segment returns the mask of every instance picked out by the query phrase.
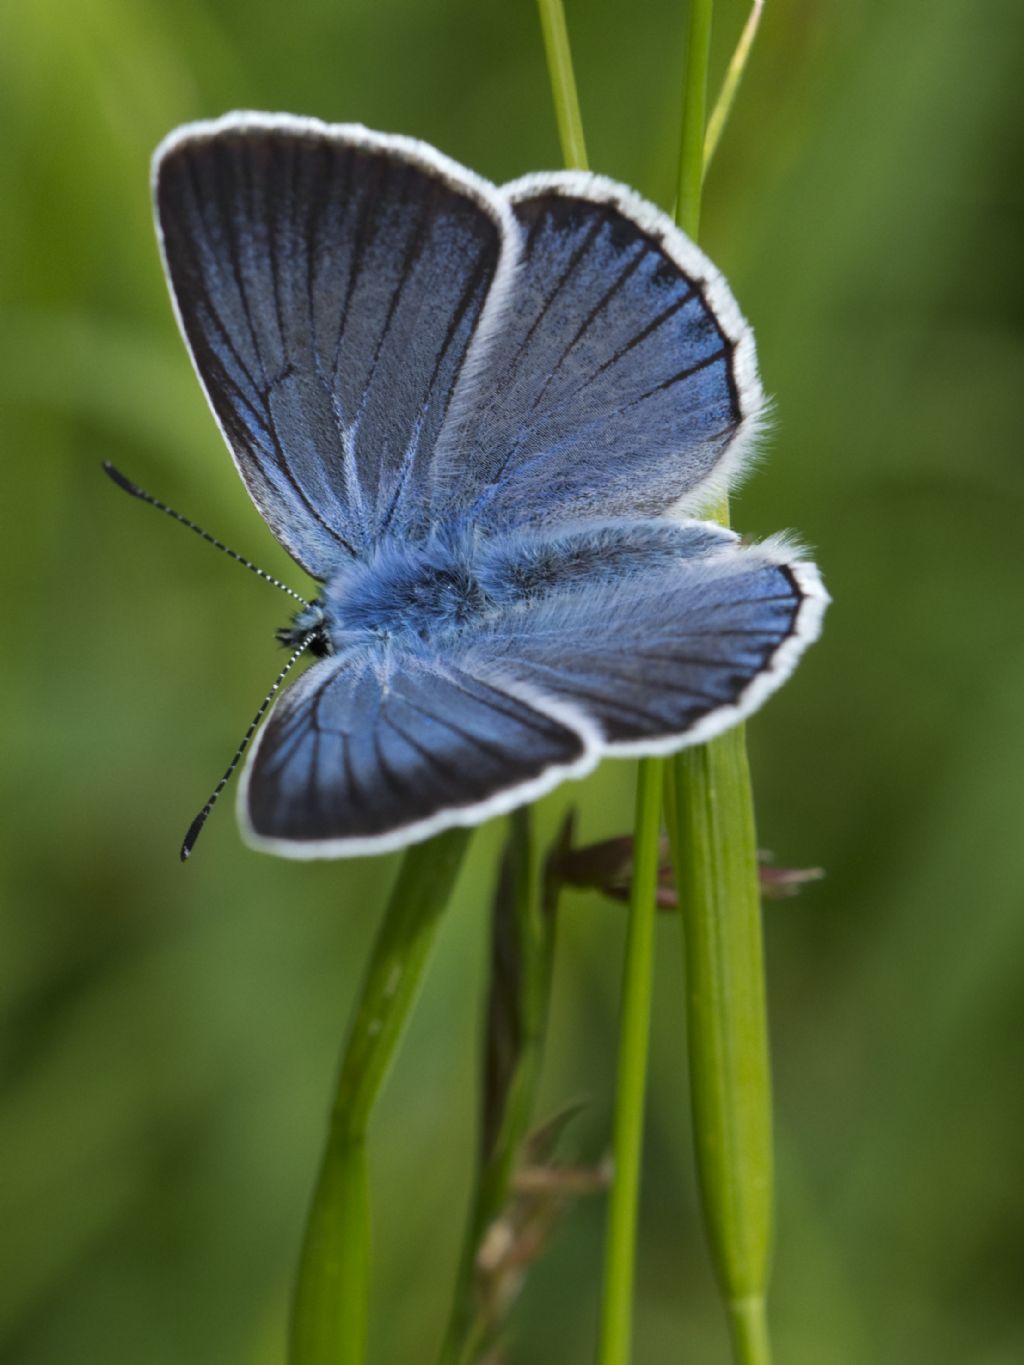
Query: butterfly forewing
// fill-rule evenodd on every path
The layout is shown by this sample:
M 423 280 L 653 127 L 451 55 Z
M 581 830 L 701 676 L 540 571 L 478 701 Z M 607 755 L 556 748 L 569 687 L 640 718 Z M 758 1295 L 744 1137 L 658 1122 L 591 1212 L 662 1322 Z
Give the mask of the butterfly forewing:
M 574 516 L 656 516 L 682 503 L 704 504 L 736 468 L 764 406 L 749 330 L 719 273 L 665 216 L 621 186 L 594 175 L 567 173 L 530 177 L 507 188 L 525 243 L 507 317 L 472 390 L 473 402 L 434 467 L 446 478 L 441 500 L 450 516 L 469 506 L 477 519 L 496 524 L 553 524 Z
M 287 549 L 313 575 L 323 579 L 347 556 L 364 554 L 383 534 L 407 532 L 427 515 L 421 487 L 503 258 L 511 218 L 495 192 L 423 145 L 350 127 L 251 116 L 185 129 L 167 142 L 155 161 L 155 197 L 166 267 L 184 332 L 207 394 L 256 505 Z

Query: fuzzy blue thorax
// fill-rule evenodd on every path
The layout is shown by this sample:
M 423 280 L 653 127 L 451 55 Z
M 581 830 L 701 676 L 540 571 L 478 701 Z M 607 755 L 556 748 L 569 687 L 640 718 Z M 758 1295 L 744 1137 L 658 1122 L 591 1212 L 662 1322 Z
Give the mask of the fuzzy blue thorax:
M 357 647 L 394 641 L 410 648 L 458 630 L 497 604 L 484 588 L 479 570 L 476 538 L 472 533 L 431 536 L 421 541 L 383 539 L 367 559 L 347 561 L 327 580 L 317 601 L 295 617 L 290 628 L 278 634 L 286 643 L 297 643 L 307 632 L 317 632 L 314 653 L 333 654 Z
M 449 529 L 421 540 L 382 540 L 369 558 L 346 562 L 328 579 L 318 600 L 278 635 L 286 644 L 298 644 L 309 631 L 317 632 L 313 652 L 332 655 L 350 648 L 390 641 L 415 650 L 428 641 L 439 646 L 494 612 L 514 604 L 531 604 L 556 592 L 569 592 L 582 583 L 593 589 L 603 582 L 620 583 L 675 561 L 702 556 L 733 542 L 732 534 L 707 524 L 619 520 L 545 530 L 523 530 L 488 535 L 472 525 Z
M 377 640 L 393 640 L 410 645 L 458 629 L 493 605 L 483 587 L 475 565 L 471 537 L 433 536 L 419 543 L 391 539 L 381 542 L 371 558 L 347 564 L 326 583 L 321 599 L 324 632 L 335 652 L 349 645 Z

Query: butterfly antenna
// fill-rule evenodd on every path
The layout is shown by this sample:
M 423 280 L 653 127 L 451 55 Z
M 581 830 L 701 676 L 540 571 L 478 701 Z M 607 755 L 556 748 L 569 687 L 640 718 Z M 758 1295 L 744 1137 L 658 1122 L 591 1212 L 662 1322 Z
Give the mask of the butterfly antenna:
M 102 467 L 111 480 L 126 492 L 161 511 L 189 529 L 206 541 L 261 578 L 275 586 L 306 608 L 310 605 L 307 601 L 280 580 L 258 567 L 190 520 L 132 482 L 109 461 L 104 461 Z
M 258 725 L 291 669 L 316 637 L 316 632 L 312 631 L 305 636 L 288 659 L 255 714 L 229 764 L 205 804 L 190 825 L 181 847 L 180 856 L 182 862 L 187 860 L 208 817 L 245 752 Z

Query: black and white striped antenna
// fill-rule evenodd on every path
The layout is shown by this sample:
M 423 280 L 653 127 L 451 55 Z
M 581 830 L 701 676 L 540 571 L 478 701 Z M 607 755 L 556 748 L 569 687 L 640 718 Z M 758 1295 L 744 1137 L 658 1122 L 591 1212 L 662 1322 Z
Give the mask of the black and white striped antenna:
M 208 799 L 191 824 L 184 839 L 180 852 L 181 862 L 187 860 L 209 815 L 245 752 L 260 721 L 291 669 L 316 637 L 316 630 L 308 633 L 299 643 L 284 666 L 257 710 L 230 762 Z
M 187 860 L 208 817 L 244 754 L 260 722 L 291 669 L 316 638 L 319 631 L 313 629 L 300 640 L 258 708 L 224 773 L 188 829 L 180 851 L 181 861 Z M 308 610 L 311 605 L 291 588 L 232 549 L 189 519 L 131 481 L 109 461 L 103 461 L 103 470 L 119 488 L 167 515 L 198 535 L 204 540 L 261 578 L 279 589 Z
M 109 461 L 104 461 L 102 468 L 116 485 L 132 496 L 156 508 L 190 530 L 262 579 L 273 585 L 306 608 L 311 605 L 286 584 L 242 556 L 192 521 L 131 481 Z

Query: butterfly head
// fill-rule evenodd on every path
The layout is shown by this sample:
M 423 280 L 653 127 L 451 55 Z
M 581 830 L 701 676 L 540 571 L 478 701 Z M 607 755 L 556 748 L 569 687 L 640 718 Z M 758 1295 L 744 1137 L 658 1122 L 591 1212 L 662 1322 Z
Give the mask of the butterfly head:
M 309 639 L 308 652 L 316 658 L 326 657 L 334 652 L 333 644 L 325 626 L 325 617 L 323 605 L 318 599 L 306 606 L 294 616 L 288 625 L 277 630 L 275 634 L 278 641 L 288 649 L 297 649 L 304 640 Z

